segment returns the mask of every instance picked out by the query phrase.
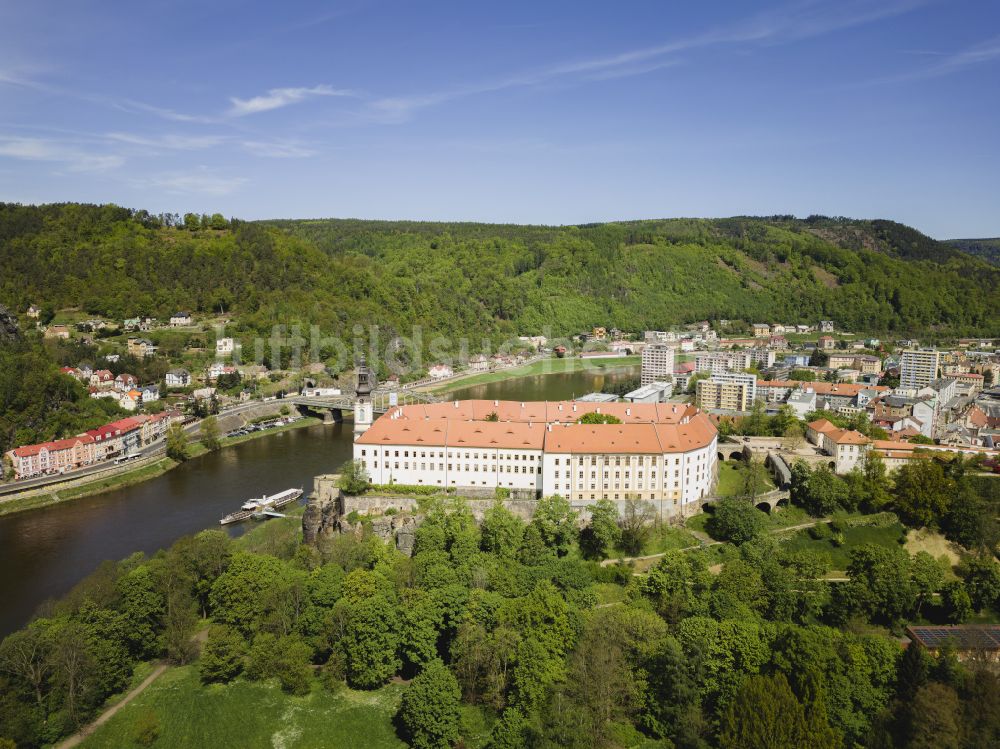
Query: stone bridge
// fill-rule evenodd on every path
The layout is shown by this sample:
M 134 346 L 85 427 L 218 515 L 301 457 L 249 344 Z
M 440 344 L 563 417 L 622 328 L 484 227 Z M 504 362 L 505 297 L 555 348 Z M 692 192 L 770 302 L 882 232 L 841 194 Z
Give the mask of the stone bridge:
M 723 461 L 732 459 L 745 460 L 749 459 L 751 451 L 747 445 L 741 443 L 723 442 L 718 442 L 717 446 L 718 460 Z
M 284 399 L 302 410 L 322 415 L 325 423 L 342 422 L 344 410 L 355 411 L 357 396 L 353 393 L 345 393 L 340 395 L 330 396 L 297 396 Z M 442 402 L 440 398 L 426 393 L 404 390 L 400 391 L 376 391 L 372 393 L 371 398 L 374 414 L 379 415 L 396 406 Z

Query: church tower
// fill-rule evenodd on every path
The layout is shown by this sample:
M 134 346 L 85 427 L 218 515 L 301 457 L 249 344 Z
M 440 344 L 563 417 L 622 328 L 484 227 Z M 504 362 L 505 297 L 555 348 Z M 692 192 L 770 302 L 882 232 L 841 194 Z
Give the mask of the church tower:
M 355 440 L 369 428 L 373 422 L 373 413 L 372 392 L 376 385 L 375 376 L 368 367 L 363 357 L 357 369 L 357 382 L 355 391 L 356 397 L 356 403 L 354 413 L 354 436 Z

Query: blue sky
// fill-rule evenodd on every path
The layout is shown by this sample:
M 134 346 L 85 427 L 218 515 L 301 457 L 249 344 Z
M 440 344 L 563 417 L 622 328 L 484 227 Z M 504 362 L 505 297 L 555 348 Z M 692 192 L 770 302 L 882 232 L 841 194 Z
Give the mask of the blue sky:
M 507 2 L 367 0 L 304 2 L 33 0 L 0 4 L 0 200 L 113 202 L 156 212 L 217 212 L 240 217 L 349 217 L 495 221 L 556 224 L 634 218 L 783 213 L 891 217 L 938 237 L 1000 236 L 1000 4 L 994 0 L 793 0 L 782 2 L 660 0 Z

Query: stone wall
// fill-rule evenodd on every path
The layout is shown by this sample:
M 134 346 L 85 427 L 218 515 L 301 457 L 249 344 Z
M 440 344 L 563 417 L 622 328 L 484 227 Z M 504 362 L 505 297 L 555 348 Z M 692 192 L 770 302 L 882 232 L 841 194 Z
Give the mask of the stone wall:
M 419 512 L 420 498 L 398 495 L 382 495 L 346 496 L 336 485 L 339 474 L 327 474 L 314 477 L 314 488 L 303 517 L 303 539 L 306 544 L 319 546 L 322 541 L 344 533 L 351 533 L 361 537 L 366 520 L 376 535 L 388 541 L 394 541 L 399 550 L 407 554 L 412 553 L 415 530 L 424 517 Z M 527 522 L 532 519 L 539 502 L 534 499 L 506 499 L 501 502 L 511 513 Z M 497 500 L 492 494 L 487 498 L 466 497 L 463 492 L 462 498 L 478 522 L 482 521 L 486 513 Z M 590 506 L 597 502 L 588 500 L 570 503 L 578 513 L 580 525 L 586 524 L 590 518 Z M 663 514 L 666 519 L 679 522 L 683 520 L 678 507 L 654 504 L 655 509 Z M 700 507 L 701 502 L 687 507 L 688 514 L 694 514 Z M 624 510 L 625 501 L 616 502 L 620 511 Z M 355 522 L 349 521 L 351 517 L 357 518 Z

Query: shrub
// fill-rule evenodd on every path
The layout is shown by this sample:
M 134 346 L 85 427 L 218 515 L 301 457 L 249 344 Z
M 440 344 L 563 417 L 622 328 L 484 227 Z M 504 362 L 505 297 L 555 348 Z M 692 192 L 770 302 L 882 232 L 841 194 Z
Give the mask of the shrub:
M 133 732 L 134 740 L 139 746 L 146 747 L 151 746 L 159 737 L 161 732 L 161 728 L 159 720 L 156 714 L 151 710 L 146 710 L 139 717 L 136 722 Z

